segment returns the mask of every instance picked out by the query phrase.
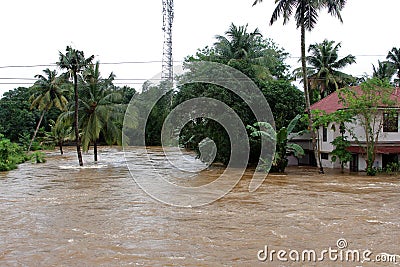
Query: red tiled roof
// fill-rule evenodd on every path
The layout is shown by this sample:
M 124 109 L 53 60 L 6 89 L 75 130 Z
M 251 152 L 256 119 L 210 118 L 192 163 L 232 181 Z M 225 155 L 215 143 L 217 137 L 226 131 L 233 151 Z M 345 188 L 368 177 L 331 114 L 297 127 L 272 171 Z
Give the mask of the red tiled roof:
M 324 111 L 328 114 L 332 113 L 338 110 L 343 109 L 343 104 L 339 101 L 338 91 L 336 91 L 331 94 L 310 106 L 311 110 L 320 110 Z M 391 99 L 396 101 L 399 104 L 395 107 L 400 107 L 400 88 L 398 87 L 396 88 L 395 88 L 393 93 Z M 354 86 L 350 87 L 355 91 L 361 91 L 360 86 Z

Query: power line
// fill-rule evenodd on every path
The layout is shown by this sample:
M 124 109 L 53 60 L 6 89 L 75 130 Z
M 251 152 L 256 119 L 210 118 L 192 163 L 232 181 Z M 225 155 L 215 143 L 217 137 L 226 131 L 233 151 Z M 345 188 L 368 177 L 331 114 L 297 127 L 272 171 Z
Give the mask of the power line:
M 162 63 L 162 61 L 156 60 L 149 60 L 147 61 L 131 61 L 111 62 L 101 62 L 101 65 L 114 65 L 133 64 L 147 64 Z M 43 64 L 23 65 L 12 65 L 0 66 L 0 69 L 9 68 L 26 68 L 45 67 L 55 67 L 59 66 L 55 63 L 51 63 L 47 64 Z M 184 61 L 174 61 L 174 63 L 181 63 Z
M 380 55 L 374 54 L 376 55 L 372 54 L 370 55 L 364 54 L 360 54 L 362 55 L 352 55 L 355 57 L 385 57 L 388 55 Z M 300 56 L 289 56 L 286 58 L 299 59 L 302 57 Z M 341 57 L 341 55 L 338 56 Z M 347 56 L 346 54 L 345 56 Z M 307 58 L 307 55 L 306 56 Z
M 101 62 L 101 65 L 115 65 L 134 64 L 158 64 L 163 62 L 164 61 L 156 60 L 145 60 L 143 61 L 129 61 L 109 62 Z M 0 69 L 11 68 L 25 68 L 46 67 L 58 67 L 57 63 L 50 63 L 48 64 L 42 64 L 22 65 L 10 65 L 0 66 Z M 354 55 L 352 56 L 359 57 L 385 57 L 388 55 L 370 54 L 360 54 L 358 55 Z M 300 56 L 290 56 L 290 55 L 286 57 L 292 59 L 299 59 L 302 57 Z M 182 63 L 185 61 L 173 61 L 173 63 Z

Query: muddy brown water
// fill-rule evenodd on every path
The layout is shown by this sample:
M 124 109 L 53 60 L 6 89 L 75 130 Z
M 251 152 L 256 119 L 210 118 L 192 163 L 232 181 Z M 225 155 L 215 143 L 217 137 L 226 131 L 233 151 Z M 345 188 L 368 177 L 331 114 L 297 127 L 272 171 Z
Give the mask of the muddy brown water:
M 118 148 L 100 148 L 99 164 L 92 164 L 92 154 L 85 155 L 85 168 L 76 168 L 77 160 L 73 149 L 68 149 L 64 157 L 49 151 L 46 164 L 23 164 L 16 170 L 0 174 L 0 266 L 399 266 L 400 258 L 395 263 L 349 262 L 326 258 L 316 262 L 287 259 L 289 254 L 295 259 L 294 251 L 315 250 L 318 256 L 321 251 L 328 248 L 337 249 L 337 241 L 344 238 L 347 242 L 347 249 L 372 252 L 370 259 L 381 253 L 400 254 L 400 177 L 393 176 L 377 177 L 332 173 L 318 175 L 314 169 L 302 168 L 289 168 L 287 175 L 270 175 L 256 192 L 250 194 L 247 190 L 251 175 L 250 169 L 234 190 L 223 198 L 211 204 L 196 208 L 178 208 L 159 203 L 141 190 L 132 178 L 126 166 L 122 150 Z M 219 167 L 200 172 L 197 178 L 201 183 L 213 180 L 223 171 Z M 287 262 L 278 260 L 274 254 L 264 262 L 257 258 L 265 256 L 265 245 L 270 250 L 285 250 Z M 138 167 L 136 175 L 147 175 L 148 159 L 138 157 L 135 163 Z M 160 148 L 151 148 L 153 155 L 158 156 L 153 160 L 162 160 Z

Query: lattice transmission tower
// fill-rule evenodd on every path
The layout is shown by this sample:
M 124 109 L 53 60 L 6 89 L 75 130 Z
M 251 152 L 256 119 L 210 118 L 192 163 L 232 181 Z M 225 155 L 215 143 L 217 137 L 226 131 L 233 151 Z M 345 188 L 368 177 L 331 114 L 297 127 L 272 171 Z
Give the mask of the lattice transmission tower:
M 161 79 L 166 80 L 173 82 L 173 68 L 172 45 L 172 30 L 174 15 L 173 4 L 173 0 L 163 0 L 163 24 L 164 38 L 163 49 L 162 68 Z

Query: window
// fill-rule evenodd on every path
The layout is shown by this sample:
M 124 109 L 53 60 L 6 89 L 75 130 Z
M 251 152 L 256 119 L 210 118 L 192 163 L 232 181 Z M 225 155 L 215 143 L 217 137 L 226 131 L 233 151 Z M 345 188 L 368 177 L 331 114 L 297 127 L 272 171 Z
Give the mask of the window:
M 322 140 L 323 142 L 327 142 L 327 128 L 325 127 L 324 126 L 322 130 L 323 130 L 322 136 L 323 134 Z
M 327 153 L 321 153 L 321 159 L 328 160 L 329 158 L 329 154 Z
M 396 112 L 392 113 L 384 113 L 383 116 L 383 132 L 398 132 L 398 113 Z

